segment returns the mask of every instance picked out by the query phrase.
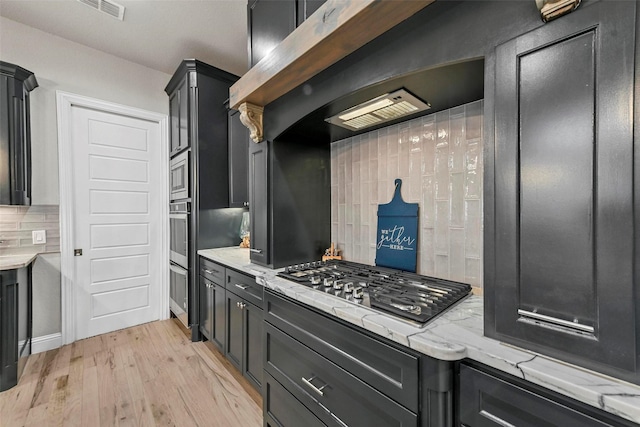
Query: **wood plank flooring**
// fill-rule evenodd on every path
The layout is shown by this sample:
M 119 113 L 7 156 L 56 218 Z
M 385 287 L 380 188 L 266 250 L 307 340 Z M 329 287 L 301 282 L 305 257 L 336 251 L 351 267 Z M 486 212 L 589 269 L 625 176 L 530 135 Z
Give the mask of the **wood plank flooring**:
M 45 426 L 167 426 L 262 427 L 262 398 L 225 358 L 207 342 L 192 343 L 182 328 L 173 319 L 151 323 L 87 339 L 30 357 L 18 385 L 0 394 L 0 427 Z

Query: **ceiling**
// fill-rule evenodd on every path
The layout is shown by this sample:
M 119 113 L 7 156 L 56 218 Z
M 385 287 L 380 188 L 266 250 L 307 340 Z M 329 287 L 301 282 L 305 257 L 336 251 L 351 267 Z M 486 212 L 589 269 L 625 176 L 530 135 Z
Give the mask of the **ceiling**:
M 0 15 L 7 18 L 32 27 L 168 74 L 173 74 L 181 60 L 188 58 L 194 58 L 237 75 L 243 75 L 247 70 L 247 21 L 246 16 L 247 0 L 112 0 L 126 8 L 123 22 L 75 0 L 0 0 Z

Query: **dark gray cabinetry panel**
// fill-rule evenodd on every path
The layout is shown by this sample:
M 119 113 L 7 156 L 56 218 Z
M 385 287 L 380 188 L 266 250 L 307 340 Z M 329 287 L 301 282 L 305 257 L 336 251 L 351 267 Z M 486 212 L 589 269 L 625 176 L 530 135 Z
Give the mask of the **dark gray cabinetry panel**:
M 269 149 L 268 143 L 265 141 L 259 144 L 250 143 L 249 152 L 249 196 L 250 218 L 250 255 L 251 261 L 264 265 L 269 265 L 270 261 L 269 236 L 270 232 L 269 187 L 268 151 Z
M 307 417 L 297 414 L 293 420 L 303 419 L 312 416 L 329 426 L 400 426 L 445 427 L 453 425 L 453 363 L 435 360 L 403 349 L 284 297 L 267 290 L 265 294 L 265 380 L 275 387 L 282 386 L 289 394 L 262 389 L 265 406 L 265 423 L 277 418 L 284 427 L 302 425 L 281 423 L 287 419 L 277 408 L 283 408 L 284 403 L 274 401 L 278 396 L 287 401 L 292 401 L 297 411 L 309 410 Z
M 170 115 L 170 143 L 172 156 L 181 151 L 188 156 L 188 162 L 190 169 L 189 183 L 190 193 L 187 198 L 191 201 L 189 248 L 189 281 L 187 294 L 189 323 L 192 328 L 192 339 L 199 340 L 199 314 L 200 300 L 199 278 L 195 273 L 199 267 L 197 250 L 201 249 L 234 246 L 239 243 L 238 230 L 241 219 L 241 210 L 222 209 L 229 206 L 229 175 L 227 126 L 228 122 L 228 112 L 224 102 L 228 97 L 230 86 L 237 81 L 238 77 L 197 60 L 190 59 L 182 61 L 164 90 L 169 97 Z
M 324 427 L 325 425 L 315 416 L 278 382 L 269 374 L 265 372 L 265 378 L 263 396 L 263 410 L 264 425 L 267 427 L 300 426 L 311 427 Z
M 251 68 L 264 57 L 296 28 L 296 0 L 250 0 L 248 4 L 248 42 L 249 64 Z
M 249 205 L 248 190 L 248 174 L 249 146 L 250 142 L 248 129 L 241 123 L 239 110 L 230 110 L 228 114 L 229 166 L 229 207 L 245 207 Z
M 0 272 L 0 391 L 6 390 L 16 385 L 24 368 L 27 359 L 31 352 L 32 326 L 32 299 L 31 266 L 19 269 L 7 270 Z
M 634 296 L 634 230 L 639 218 L 633 207 L 634 183 L 633 111 L 629 89 L 634 86 L 634 65 L 636 2 L 597 2 L 497 47 L 496 52 L 495 129 L 495 199 L 486 201 L 495 211 L 488 209 L 487 221 L 494 221 L 495 235 L 486 237 L 495 245 L 495 256 L 486 258 L 487 277 L 495 277 L 495 283 L 487 283 L 487 312 L 485 330 L 486 335 L 638 383 L 640 379 L 638 368 L 636 303 Z
M 217 347 L 220 351 L 224 353 L 226 322 L 226 290 L 224 286 L 225 268 L 200 256 L 200 329 L 203 335 Z
M 232 364 L 237 367 L 255 388 L 260 389 L 262 385 L 263 375 L 263 352 L 262 341 L 263 329 L 262 325 L 263 321 L 262 301 L 263 297 L 263 287 L 254 282 L 256 278 L 227 269 L 226 280 L 226 308 L 227 312 L 226 331 L 226 355 Z
M 552 426 L 563 427 L 620 427 L 637 425 L 630 422 L 571 400 L 563 396 L 547 392 L 544 396 L 519 379 L 497 376 L 465 364 L 461 364 L 459 382 L 459 417 L 461 425 L 469 427 L 502 427 L 507 426 L 530 427 Z
M 327 1 L 325 0 L 297 0 L 297 23 L 298 27 L 301 24 L 321 6 Z
M 30 92 L 39 85 L 33 73 L 16 65 L 0 61 L 0 166 L 0 205 L 31 205 L 31 145 L 30 122 Z
M 189 147 L 188 127 L 189 105 L 188 107 L 189 92 L 189 81 L 188 76 L 184 76 L 183 80 L 180 82 L 174 92 L 169 96 L 169 108 L 170 112 L 169 116 L 170 126 L 170 157 Z

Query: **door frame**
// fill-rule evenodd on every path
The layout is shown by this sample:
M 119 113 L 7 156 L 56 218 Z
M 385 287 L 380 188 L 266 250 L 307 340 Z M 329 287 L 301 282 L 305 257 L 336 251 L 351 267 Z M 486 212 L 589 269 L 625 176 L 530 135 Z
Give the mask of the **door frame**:
M 73 152 L 71 145 L 71 107 L 82 107 L 154 122 L 160 126 L 160 163 L 168 166 L 168 119 L 167 115 L 61 91 L 56 91 L 58 142 L 59 186 L 60 198 L 60 240 L 61 262 L 61 332 L 63 345 L 76 341 L 75 262 L 73 253 L 75 238 L 74 225 L 76 216 L 73 194 L 73 176 L 72 172 Z M 167 319 L 169 315 L 169 274 L 168 269 L 162 269 L 160 276 L 160 319 Z M 161 227 L 163 231 L 160 241 L 162 246 L 160 265 L 169 266 L 169 246 L 168 239 L 169 233 L 168 208 L 160 211 Z M 162 168 L 159 186 L 163 189 L 169 188 L 169 168 Z M 169 207 L 169 191 L 161 191 L 161 205 Z

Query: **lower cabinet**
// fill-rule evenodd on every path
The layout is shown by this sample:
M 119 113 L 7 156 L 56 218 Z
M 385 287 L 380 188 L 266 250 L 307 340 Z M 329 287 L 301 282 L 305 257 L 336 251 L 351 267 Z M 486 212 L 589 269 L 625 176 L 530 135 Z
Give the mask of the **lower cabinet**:
M 227 269 L 226 294 L 226 336 L 225 355 L 232 364 L 241 371 L 244 377 L 258 389 L 262 387 L 263 377 L 263 350 L 262 346 L 263 324 L 263 310 L 252 302 L 257 298 L 262 299 L 262 287 L 255 282 L 255 278 Z
M 221 351 L 224 352 L 225 334 L 225 326 L 226 322 L 225 315 L 226 293 L 224 286 L 200 276 L 200 327 L 201 333 Z
M 389 427 L 453 427 L 453 382 L 454 364 L 433 359 L 374 336 L 268 290 L 265 294 L 264 314 L 265 382 L 263 388 L 264 426 L 293 427 L 303 426 L 360 427 L 382 426 Z
M 502 427 L 506 426 L 529 427 L 609 427 L 638 426 L 633 423 L 547 390 L 537 390 L 535 386 L 519 379 L 495 372 L 485 371 L 483 367 L 470 366 L 461 363 L 459 381 L 459 413 L 460 425 L 466 427 Z

